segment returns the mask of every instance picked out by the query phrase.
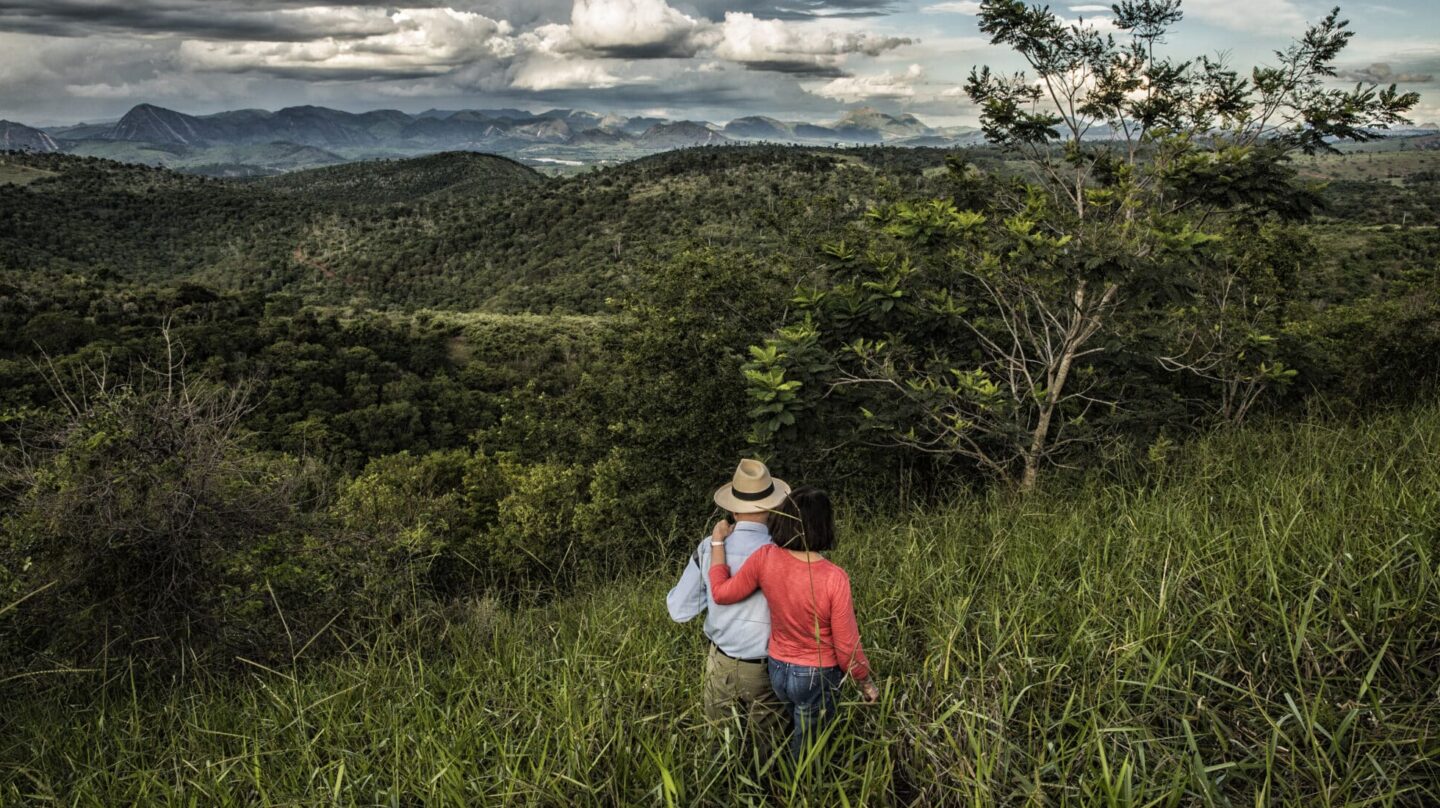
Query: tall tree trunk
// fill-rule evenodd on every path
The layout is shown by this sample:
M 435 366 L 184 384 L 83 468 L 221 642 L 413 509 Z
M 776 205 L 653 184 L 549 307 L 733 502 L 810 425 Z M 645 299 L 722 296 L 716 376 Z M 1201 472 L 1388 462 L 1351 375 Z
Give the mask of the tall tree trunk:
M 1080 350 L 1099 329 L 1104 311 L 1113 301 L 1118 290 L 1118 284 L 1108 284 L 1092 313 L 1086 311 L 1087 286 L 1085 280 L 1080 280 L 1072 296 L 1073 308 L 1058 364 L 1048 383 L 1045 400 L 1041 408 L 1028 450 L 1025 454 L 1020 490 L 1027 494 L 1035 489 L 1040 465 L 1045 456 L 1053 417 L 1060 404 L 1065 386 L 1074 361 Z
M 1072 341 L 1067 340 L 1067 347 L 1064 351 L 1042 408 L 1031 438 L 1030 446 L 1025 455 L 1023 474 L 1020 485 L 1020 491 L 1028 493 L 1035 488 L 1038 476 L 1039 465 L 1044 456 L 1052 420 L 1078 348 Z

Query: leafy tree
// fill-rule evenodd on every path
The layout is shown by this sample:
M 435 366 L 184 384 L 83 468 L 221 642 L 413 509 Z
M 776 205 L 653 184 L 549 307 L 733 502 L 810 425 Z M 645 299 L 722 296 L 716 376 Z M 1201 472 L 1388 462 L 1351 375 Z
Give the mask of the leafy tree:
M 992 43 L 1011 47 L 1031 70 L 1005 76 L 978 67 L 965 85 L 988 139 L 1009 149 L 1026 167 L 1019 177 L 985 177 L 958 163 L 949 168 L 971 210 L 943 200 L 879 205 L 871 212 L 872 242 L 863 248 L 831 245 L 833 288 L 801 296 L 796 310 L 811 322 L 830 367 L 825 384 L 808 386 L 808 399 L 788 387 L 793 340 L 783 334 L 772 343 L 776 359 L 750 377 L 761 405 L 757 440 L 772 441 L 790 424 L 787 415 L 836 392 L 862 398 L 861 435 L 878 435 L 925 452 L 969 458 L 994 475 L 1030 490 L 1043 467 L 1060 459 L 1104 408 L 1123 403 L 1100 394 L 1116 386 L 1097 376 L 1096 354 L 1118 348 L 1126 318 L 1152 316 L 1157 305 L 1186 298 L 1204 318 L 1234 318 L 1235 311 L 1214 308 L 1215 290 L 1233 286 L 1232 272 L 1197 274 L 1199 266 L 1242 267 L 1245 262 L 1219 257 L 1233 248 L 1221 237 L 1237 220 L 1306 217 L 1319 202 L 1286 164 L 1290 153 L 1328 150 L 1330 138 L 1369 139 L 1417 102 L 1416 94 L 1359 85 L 1349 92 L 1327 88 L 1335 59 L 1352 36 L 1336 10 L 1247 78 L 1207 57 L 1178 62 L 1162 53 L 1166 33 L 1181 17 L 1179 0 L 1127 0 L 1114 7 L 1121 40 L 1085 24 L 1066 25 L 1050 9 L 1013 0 L 983 0 L 979 20 Z

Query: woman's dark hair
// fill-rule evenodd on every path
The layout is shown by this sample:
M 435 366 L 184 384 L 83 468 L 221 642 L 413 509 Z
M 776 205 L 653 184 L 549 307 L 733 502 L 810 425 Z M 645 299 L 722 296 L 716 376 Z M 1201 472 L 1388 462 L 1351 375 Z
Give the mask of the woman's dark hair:
M 772 542 L 785 549 L 822 552 L 833 549 L 835 538 L 833 512 L 830 500 L 824 491 L 810 486 L 803 486 L 792 491 L 783 503 L 772 512 L 768 521 Z

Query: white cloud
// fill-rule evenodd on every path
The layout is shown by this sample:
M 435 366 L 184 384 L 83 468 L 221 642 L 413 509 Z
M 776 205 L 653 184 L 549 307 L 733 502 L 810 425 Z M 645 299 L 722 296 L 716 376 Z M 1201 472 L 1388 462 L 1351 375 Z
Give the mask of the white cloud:
M 953 0 L 949 2 L 944 2 L 920 8 L 921 12 L 926 14 L 949 13 L 974 16 L 980 13 L 980 3 L 976 0 Z
M 540 26 L 530 31 L 526 31 L 516 38 L 520 48 L 525 51 L 559 56 L 565 54 L 582 52 L 585 48 L 572 36 L 570 25 L 553 23 Z
M 915 41 L 905 37 L 887 36 L 865 31 L 853 20 L 821 20 L 793 21 L 759 18 L 747 12 L 727 12 L 720 24 L 690 17 L 672 8 L 663 0 L 575 0 L 570 23 L 542 25 L 515 38 L 521 53 L 543 54 L 556 59 L 610 57 L 635 58 L 700 57 L 791 73 L 835 72 L 847 56 L 855 54 L 874 56 Z M 702 72 L 716 72 L 714 67 Z
M 641 55 L 693 56 L 697 48 L 693 37 L 708 25 L 674 9 L 664 0 L 575 0 L 571 16 L 570 33 L 578 43 L 598 51 L 631 52 Z
M 918 64 L 912 64 L 902 73 L 882 73 L 878 75 L 839 77 L 810 91 L 817 95 L 847 103 L 877 99 L 914 99 L 917 95 L 917 86 L 924 79 L 924 69 Z
M 536 57 L 528 60 L 516 67 L 510 86 L 518 89 L 536 91 L 583 88 L 588 89 L 602 89 L 614 87 L 624 83 L 620 78 L 609 72 L 603 64 L 591 60 L 567 59 L 557 59 L 546 57 Z
M 1078 14 L 1111 13 L 1111 6 L 1096 4 L 1087 4 L 1085 5 L 1074 5 L 1068 7 L 1069 11 Z
M 1118 30 L 1112 17 L 1101 17 L 1091 16 L 1072 19 L 1061 17 L 1056 17 L 1063 26 L 1078 26 L 1084 28 L 1092 28 L 1099 32 L 1109 32 Z
M 753 63 L 804 60 L 820 64 L 832 64 L 841 57 L 851 54 L 878 55 L 883 52 L 913 42 L 910 38 L 880 36 L 869 32 L 841 29 L 822 23 L 799 24 L 770 19 L 760 19 L 744 12 L 727 12 L 720 30 L 719 42 L 714 48 L 715 56 L 729 61 Z
M 381 12 L 389 26 L 381 33 L 359 37 L 327 37 L 305 42 L 225 41 L 185 40 L 178 51 L 183 64 L 194 69 L 236 72 L 261 69 L 272 72 L 301 71 L 312 75 L 356 73 L 395 74 L 438 73 L 471 61 L 513 55 L 510 23 L 494 20 L 476 13 L 426 8 Z

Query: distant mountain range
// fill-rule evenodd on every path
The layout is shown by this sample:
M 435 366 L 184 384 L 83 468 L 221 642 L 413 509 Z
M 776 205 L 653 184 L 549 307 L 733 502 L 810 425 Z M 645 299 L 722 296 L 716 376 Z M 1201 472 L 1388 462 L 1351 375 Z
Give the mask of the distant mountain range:
M 60 151 L 221 175 L 267 174 L 365 159 L 414 156 L 458 149 L 501 154 L 534 166 L 573 166 L 620 161 L 677 148 L 738 142 L 764 142 L 809 145 L 880 145 L 950 148 L 984 143 L 983 135 L 974 127 L 932 127 L 911 114 L 892 115 L 867 107 L 854 108 L 832 122 L 785 121 L 766 116 L 745 116 L 719 126 L 712 122 L 624 116 L 571 109 L 554 109 L 537 114 L 517 109 L 430 110 L 417 114 L 385 109 L 356 113 L 315 106 L 296 106 L 275 111 L 244 109 L 197 116 L 149 104 L 138 104 L 117 121 L 41 128 L 0 120 L 0 150 Z M 1433 130 L 1428 126 L 1390 133 L 1400 135 Z
M 326 149 L 391 148 L 453 149 L 488 147 L 512 150 L 534 144 L 593 143 L 666 148 L 740 140 L 882 143 L 920 136 L 962 137 L 977 131 L 969 127 L 940 130 L 927 126 L 912 115 L 893 116 L 868 108 L 854 109 L 833 123 L 786 122 L 766 117 L 739 118 L 721 127 L 705 121 L 672 121 L 647 117 L 631 118 L 579 110 L 556 109 L 536 114 L 513 109 L 429 111 L 413 115 L 391 109 L 354 113 L 314 106 L 290 107 L 273 112 L 249 109 L 196 116 L 142 103 L 110 126 L 81 125 L 47 130 L 57 140 L 108 140 L 195 147 L 286 142 Z
M 889 144 L 894 145 L 957 146 L 980 142 L 978 131 L 970 127 L 932 128 L 910 114 L 894 116 L 868 108 L 853 109 L 834 122 L 819 123 L 750 116 L 719 125 L 710 122 L 625 116 L 559 108 L 538 113 L 515 109 L 428 110 L 417 115 L 389 109 L 355 113 L 315 106 L 290 107 L 276 111 L 245 109 L 195 116 L 149 104 L 139 104 L 117 121 L 42 128 L 0 121 L 0 148 L 36 151 L 61 151 L 219 174 L 271 173 L 303 167 L 382 157 L 404 157 L 453 150 L 486 151 L 538 165 L 576 165 L 632 159 L 649 153 L 693 146 L 757 141 L 819 145 Z

